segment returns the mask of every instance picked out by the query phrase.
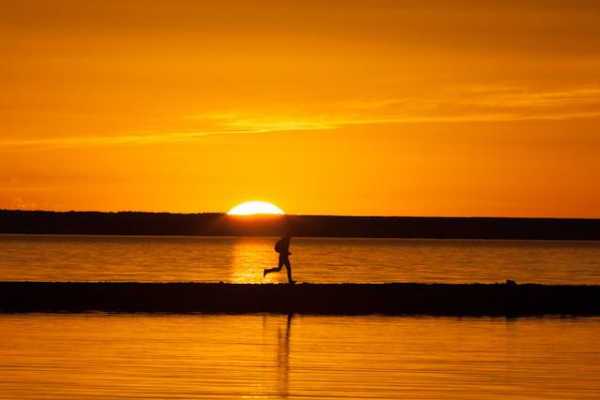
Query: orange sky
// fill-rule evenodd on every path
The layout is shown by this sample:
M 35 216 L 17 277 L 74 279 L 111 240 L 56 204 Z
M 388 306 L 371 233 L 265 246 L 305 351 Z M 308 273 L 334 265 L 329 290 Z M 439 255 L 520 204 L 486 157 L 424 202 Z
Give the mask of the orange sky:
M 73 1 L 0 1 L 0 208 L 63 210 L 132 210 L 186 212 L 225 211 L 246 200 L 267 200 L 294 214 L 600 217 L 600 2 L 593 0 L 324 1 Z

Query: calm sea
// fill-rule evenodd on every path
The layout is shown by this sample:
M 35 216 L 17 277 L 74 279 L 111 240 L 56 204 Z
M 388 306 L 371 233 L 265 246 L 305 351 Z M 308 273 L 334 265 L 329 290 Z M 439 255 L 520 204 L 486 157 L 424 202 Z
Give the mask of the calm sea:
M 0 396 L 3 400 L 126 399 L 471 399 L 571 400 L 600 398 L 600 318 L 571 319 L 549 318 L 519 319 L 403 317 L 335 317 L 256 315 L 4 315 L 0 315 Z
M 221 315 L 89 314 L 0 314 L 0 400 L 45 399 L 385 399 L 561 399 L 600 399 L 600 318 L 460 318 L 357 316 L 343 317 L 296 315 Z M 319 239 L 294 239 L 291 245 L 294 277 L 302 282 L 498 282 L 511 279 L 524 283 L 600 284 L 600 243 L 491 241 Z M 175 281 L 284 282 L 284 273 L 263 281 L 261 271 L 275 264 L 274 238 L 102 237 L 86 236 L 20 236 L 0 235 L 0 280 L 61 281 Z
M 600 242 L 443 240 L 354 239 L 294 238 L 291 246 L 294 277 L 300 282 L 323 283 L 366 282 L 372 283 L 391 282 L 470 282 L 493 283 L 513 279 L 520 283 L 573 284 L 600 284 Z M 277 257 L 273 249 L 276 238 L 132 237 L 106 236 L 36 236 L 0 235 L 0 280 L 37 281 L 189 281 L 253 283 L 286 281 L 285 274 L 274 274 L 263 280 L 262 270 L 276 265 Z

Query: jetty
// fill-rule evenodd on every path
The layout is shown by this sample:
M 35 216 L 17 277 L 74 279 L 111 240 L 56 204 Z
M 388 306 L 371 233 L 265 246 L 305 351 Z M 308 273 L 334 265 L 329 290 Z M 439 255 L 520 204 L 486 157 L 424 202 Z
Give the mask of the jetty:
M 259 313 L 337 315 L 357 315 L 374 314 L 397 315 L 503 316 L 561 315 L 600 315 L 600 286 L 519 284 L 507 280 L 507 283 L 489 284 L 436 284 L 414 283 L 364 284 L 295 284 L 171 283 L 107 282 L 0 282 L 0 313 L 59 312 L 188 313 Z

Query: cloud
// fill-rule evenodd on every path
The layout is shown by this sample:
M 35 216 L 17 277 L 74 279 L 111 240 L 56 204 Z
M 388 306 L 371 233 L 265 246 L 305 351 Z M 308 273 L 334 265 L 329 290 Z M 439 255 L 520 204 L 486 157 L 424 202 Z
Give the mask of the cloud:
M 564 120 L 600 116 L 600 86 L 576 87 L 550 91 L 534 90 L 519 87 L 501 86 L 479 86 L 440 91 L 431 90 L 408 96 L 389 98 L 358 98 L 345 101 L 303 105 L 302 110 L 250 110 L 231 112 L 216 112 L 187 116 L 183 119 L 192 120 L 198 128 L 187 131 L 138 131 L 121 135 L 60 137 L 0 140 L 0 152 L 13 152 L 113 146 L 140 144 L 144 145 L 197 140 L 207 136 L 275 132 L 329 130 L 351 125 L 365 125 L 399 123 L 470 122 L 501 122 L 531 120 Z
M 31 201 L 21 196 L 14 196 L 12 199 L 11 204 L 11 208 L 19 210 L 34 210 L 39 209 L 39 205 L 36 201 Z
M 389 98 L 361 98 L 340 102 L 309 105 L 301 112 L 252 112 L 229 114 L 218 114 L 218 118 L 203 116 L 208 120 L 217 121 L 221 126 L 252 130 L 274 131 L 336 129 L 348 125 L 364 125 L 394 123 L 463 122 L 495 121 L 500 122 L 531 120 L 564 120 L 600 116 L 600 86 L 579 87 L 550 91 L 536 91 L 519 87 L 497 86 L 481 86 L 442 91 L 432 90 L 409 96 Z
M 338 121 L 329 121 L 333 125 L 353 124 L 435 122 L 457 122 L 543 120 L 562 120 L 600 116 L 600 86 L 594 86 L 553 91 L 534 91 L 516 87 L 475 87 L 459 90 L 449 90 L 439 93 L 427 93 L 419 96 L 391 99 L 358 100 L 340 104 L 340 109 L 346 109 L 351 118 L 342 118 L 343 112 L 340 112 Z
M 207 136 L 218 135 L 260 133 L 268 132 L 296 130 L 300 129 L 298 126 L 290 124 L 269 125 L 265 122 L 262 126 L 251 129 L 243 129 L 233 130 L 229 129 L 185 132 L 164 132 L 160 133 L 148 131 L 137 133 L 118 136 L 84 136 L 22 139 L 22 140 L 17 139 L 0 141 L 0 152 L 39 151 L 43 151 L 74 148 L 89 148 L 124 145 L 145 144 L 157 144 L 171 142 L 175 142 L 196 140 Z M 301 129 L 308 129 L 307 126 Z M 236 125 L 232 122 L 231 126 Z

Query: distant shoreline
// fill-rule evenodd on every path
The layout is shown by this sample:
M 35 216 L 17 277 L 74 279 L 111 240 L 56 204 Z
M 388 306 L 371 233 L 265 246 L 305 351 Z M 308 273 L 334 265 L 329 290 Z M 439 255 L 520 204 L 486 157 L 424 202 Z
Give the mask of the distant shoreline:
M 274 217 L 265 216 L 247 217 L 233 217 L 218 213 L 190 214 L 127 212 L 108 213 L 102 212 L 61 212 L 0 210 L 0 234 L 54 234 L 163 236 L 276 236 L 288 232 L 300 237 L 382 238 L 431 239 L 504 239 L 527 240 L 600 240 L 600 219 L 520 218 L 471 217 L 405 217 L 315 216 L 289 215 Z
M 572 315 L 574 316 L 600 315 L 600 286 L 572 285 L 503 284 L 432 284 L 410 283 L 370 284 L 237 284 L 215 283 L 145 283 L 41 282 L 0 282 L 0 313 L 61 312 L 118 312 L 135 313 L 139 312 L 160 313 L 256 313 L 338 315 L 359 315 L 372 314 L 395 315 L 498 316 Z

